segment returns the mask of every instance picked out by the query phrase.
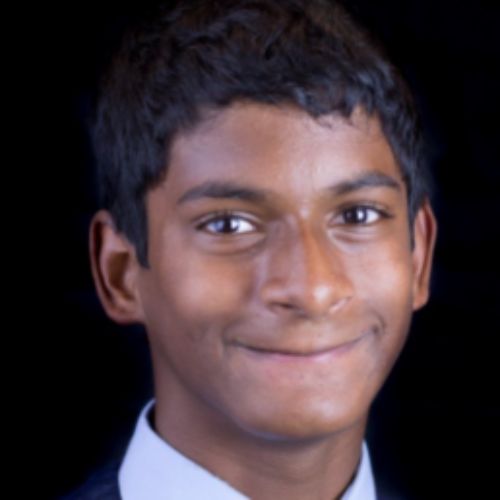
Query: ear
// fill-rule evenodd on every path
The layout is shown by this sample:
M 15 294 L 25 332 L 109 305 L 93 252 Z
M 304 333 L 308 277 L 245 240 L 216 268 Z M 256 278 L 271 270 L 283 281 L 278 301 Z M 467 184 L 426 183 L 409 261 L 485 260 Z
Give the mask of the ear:
M 138 277 L 140 265 L 137 260 L 134 246 L 130 243 L 124 235 L 118 232 L 110 213 L 105 210 L 99 210 L 92 218 L 89 230 L 89 246 L 92 275 L 98 296 L 107 315 L 116 322 L 122 324 L 143 323 L 143 310 L 138 289 Z
M 415 245 L 412 255 L 413 269 L 413 310 L 417 310 L 423 307 L 427 303 L 429 296 L 430 281 L 432 264 L 437 234 L 437 223 L 432 208 L 428 199 L 426 200 L 417 212 L 413 228 Z

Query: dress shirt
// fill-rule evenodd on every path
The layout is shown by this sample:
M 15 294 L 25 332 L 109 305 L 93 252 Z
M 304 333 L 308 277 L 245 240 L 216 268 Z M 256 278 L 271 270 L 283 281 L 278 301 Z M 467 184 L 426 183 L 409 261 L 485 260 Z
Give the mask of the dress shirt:
M 198 500 L 202 498 L 221 500 L 250 500 L 226 482 L 185 456 L 170 445 L 153 430 L 150 420 L 150 412 L 155 402 L 154 398 L 146 403 L 140 414 L 133 434 L 129 443 L 118 473 L 119 490 L 123 500 Z M 363 441 L 360 462 L 354 479 L 340 500 L 376 500 L 374 480 L 367 445 Z

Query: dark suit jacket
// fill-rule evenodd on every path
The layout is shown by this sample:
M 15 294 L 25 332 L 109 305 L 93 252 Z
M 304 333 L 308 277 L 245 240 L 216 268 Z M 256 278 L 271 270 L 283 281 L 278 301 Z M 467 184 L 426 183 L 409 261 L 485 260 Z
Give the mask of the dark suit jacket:
M 121 459 L 116 459 L 94 473 L 89 477 L 87 481 L 71 494 L 65 496 L 60 500 L 121 500 L 118 484 L 118 471 L 121 463 Z

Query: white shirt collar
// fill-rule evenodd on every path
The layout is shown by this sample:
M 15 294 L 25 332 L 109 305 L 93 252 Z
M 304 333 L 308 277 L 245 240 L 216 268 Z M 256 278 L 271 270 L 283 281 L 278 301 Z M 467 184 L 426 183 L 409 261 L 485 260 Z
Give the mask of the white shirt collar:
M 148 419 L 148 414 L 156 400 L 152 399 L 146 403 L 141 412 L 118 473 L 119 490 L 123 500 L 198 500 L 202 498 L 213 498 L 219 500 L 248 500 L 248 498 L 218 477 L 214 475 L 179 452 L 171 446 L 153 430 Z M 354 480 L 340 500 L 376 500 L 374 480 L 367 445 L 363 442 L 360 464 Z

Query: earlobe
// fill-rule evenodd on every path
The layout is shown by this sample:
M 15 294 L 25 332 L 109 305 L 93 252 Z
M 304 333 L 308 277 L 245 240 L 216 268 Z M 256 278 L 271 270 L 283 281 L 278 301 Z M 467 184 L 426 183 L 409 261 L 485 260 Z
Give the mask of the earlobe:
M 99 210 L 92 218 L 89 230 L 89 244 L 91 271 L 98 296 L 107 315 L 114 321 L 122 324 L 143 323 L 143 314 L 138 285 L 138 276 L 139 266 L 133 245 L 121 234 L 117 231 L 111 215 L 107 210 Z
M 435 245 L 437 237 L 437 222 L 429 201 L 427 198 L 420 208 L 415 218 L 414 227 L 414 233 L 415 245 L 412 256 L 414 273 L 413 278 L 413 309 L 417 310 L 423 307 L 428 301 L 433 257 Z

